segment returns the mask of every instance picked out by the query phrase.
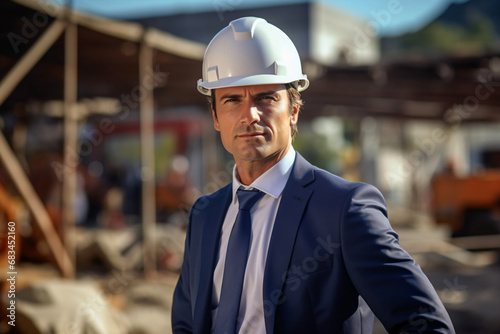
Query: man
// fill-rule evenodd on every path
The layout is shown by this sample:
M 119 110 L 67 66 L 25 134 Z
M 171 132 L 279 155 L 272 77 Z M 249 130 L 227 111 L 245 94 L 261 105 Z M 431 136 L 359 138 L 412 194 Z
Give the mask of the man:
M 292 143 L 302 102 L 299 93 L 310 85 L 302 71 L 298 54 L 292 42 L 281 30 L 259 18 L 246 17 L 234 21 L 214 37 L 206 51 L 203 64 L 203 78 L 198 81 L 198 90 L 211 98 L 214 128 L 220 132 L 222 143 L 235 159 L 233 182 L 214 193 L 200 198 L 193 206 L 190 213 L 182 272 L 174 294 L 172 324 L 174 333 L 269 333 L 371 333 L 375 314 L 390 333 L 454 333 L 450 319 L 432 286 L 419 267 L 399 245 L 397 236 L 390 226 L 383 197 L 372 185 L 349 182 L 311 165 L 293 149 Z

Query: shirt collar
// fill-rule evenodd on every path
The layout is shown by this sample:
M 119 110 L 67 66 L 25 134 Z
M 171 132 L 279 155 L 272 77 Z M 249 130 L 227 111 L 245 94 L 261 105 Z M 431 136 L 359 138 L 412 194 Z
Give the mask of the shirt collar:
M 295 151 L 291 145 L 286 155 L 273 166 L 248 186 L 243 185 L 238 179 L 236 165 L 234 166 L 233 173 L 233 184 L 232 188 L 233 196 L 233 202 L 236 202 L 236 191 L 241 187 L 246 189 L 255 188 L 277 199 L 281 194 L 288 180 L 296 155 Z

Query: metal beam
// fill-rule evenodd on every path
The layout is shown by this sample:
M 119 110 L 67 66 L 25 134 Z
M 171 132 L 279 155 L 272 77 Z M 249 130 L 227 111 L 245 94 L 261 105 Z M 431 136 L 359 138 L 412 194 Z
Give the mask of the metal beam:
M 45 239 L 57 266 L 63 277 L 72 277 L 74 269 L 70 260 L 68 254 L 61 241 L 56 231 L 49 215 L 45 207 L 36 192 L 8 143 L 0 130 L 0 159 L 6 170 L 10 176 L 19 192 L 29 208 Z
M 57 19 L 51 25 L 38 39 L 22 58 L 21 58 L 3 79 L 0 84 L 0 106 L 6 100 L 12 91 L 16 88 L 19 83 L 36 64 L 61 35 L 65 29 L 66 23 Z

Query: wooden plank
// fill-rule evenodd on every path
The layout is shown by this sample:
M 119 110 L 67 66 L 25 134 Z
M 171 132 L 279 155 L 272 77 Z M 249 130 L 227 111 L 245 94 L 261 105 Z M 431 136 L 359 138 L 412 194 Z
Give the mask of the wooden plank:
M 104 18 L 86 13 L 71 11 L 71 22 L 103 34 L 132 42 L 143 42 L 152 48 L 179 56 L 202 61 L 206 46 L 204 44 L 177 37 L 173 35 L 157 29 L 151 28 L 146 31 L 141 24 Z M 63 18 L 68 16 L 68 9 L 55 3 L 45 3 L 42 1 L 18 0 L 11 0 L 19 4 L 50 15 L 59 18 Z
M 75 227 L 75 223 L 74 200 L 76 191 L 78 159 L 79 155 L 78 138 L 78 121 L 77 98 L 77 41 L 77 25 L 70 23 L 67 28 L 65 38 L 64 88 L 64 152 L 63 150 L 65 171 L 63 175 L 62 204 L 62 224 L 64 243 L 69 256 L 71 263 L 75 264 L 75 246 L 74 241 L 70 239 Z
M 453 245 L 466 249 L 471 250 L 487 250 L 500 249 L 500 234 L 495 235 L 489 235 L 473 236 L 452 238 L 450 241 Z
M 143 235 L 143 255 L 145 276 L 150 277 L 154 276 L 156 272 L 156 248 L 155 239 L 156 209 L 155 178 L 154 135 L 154 106 L 153 85 L 147 79 L 153 69 L 153 49 L 142 42 L 139 57 L 139 75 L 140 81 L 139 86 L 141 91 L 140 108 L 140 128 L 141 150 L 141 168 L 142 190 L 142 213 Z
M 36 64 L 48 50 L 57 40 L 64 30 L 66 25 L 63 21 L 56 20 L 51 25 L 20 60 L 16 64 L 3 79 L 0 84 L 0 106 L 7 99 L 10 94 L 17 86 L 26 75 Z
M 202 61 L 205 51 L 206 45 L 180 38 L 165 32 L 150 27 L 146 32 L 144 37 L 145 43 L 151 47 L 164 52 L 187 58 Z
M 107 35 L 132 42 L 139 42 L 144 33 L 144 29 L 140 24 L 129 22 L 125 22 L 114 20 L 106 19 L 96 16 L 80 13 L 75 13 L 73 21 L 75 23 L 82 26 Z
M 401 240 L 402 247 L 413 256 L 420 255 L 418 254 L 434 253 L 438 254 L 448 259 L 466 266 L 479 267 L 492 264 L 493 261 L 491 257 L 485 254 L 475 253 L 451 243 L 449 241 L 430 238 L 429 239 L 413 240 L 405 241 Z
M 72 263 L 57 233 L 54 229 L 50 216 L 29 180 L 23 169 L 12 150 L 8 144 L 2 132 L 0 130 L 0 159 L 5 168 L 28 207 L 32 213 L 46 241 L 50 251 L 63 277 L 72 277 L 73 271 Z

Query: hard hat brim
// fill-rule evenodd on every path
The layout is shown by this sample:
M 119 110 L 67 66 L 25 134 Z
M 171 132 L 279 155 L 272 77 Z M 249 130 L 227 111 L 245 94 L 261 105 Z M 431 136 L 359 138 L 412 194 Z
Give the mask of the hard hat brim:
M 199 92 L 210 97 L 212 88 L 213 89 L 231 87 L 256 85 L 275 84 L 284 84 L 297 82 L 296 87 L 299 92 L 305 90 L 309 85 L 309 80 L 307 79 L 307 75 L 303 75 L 297 79 L 297 76 L 279 76 L 271 74 L 260 74 L 251 76 L 233 77 L 223 78 L 213 82 L 198 80 L 197 87 Z

